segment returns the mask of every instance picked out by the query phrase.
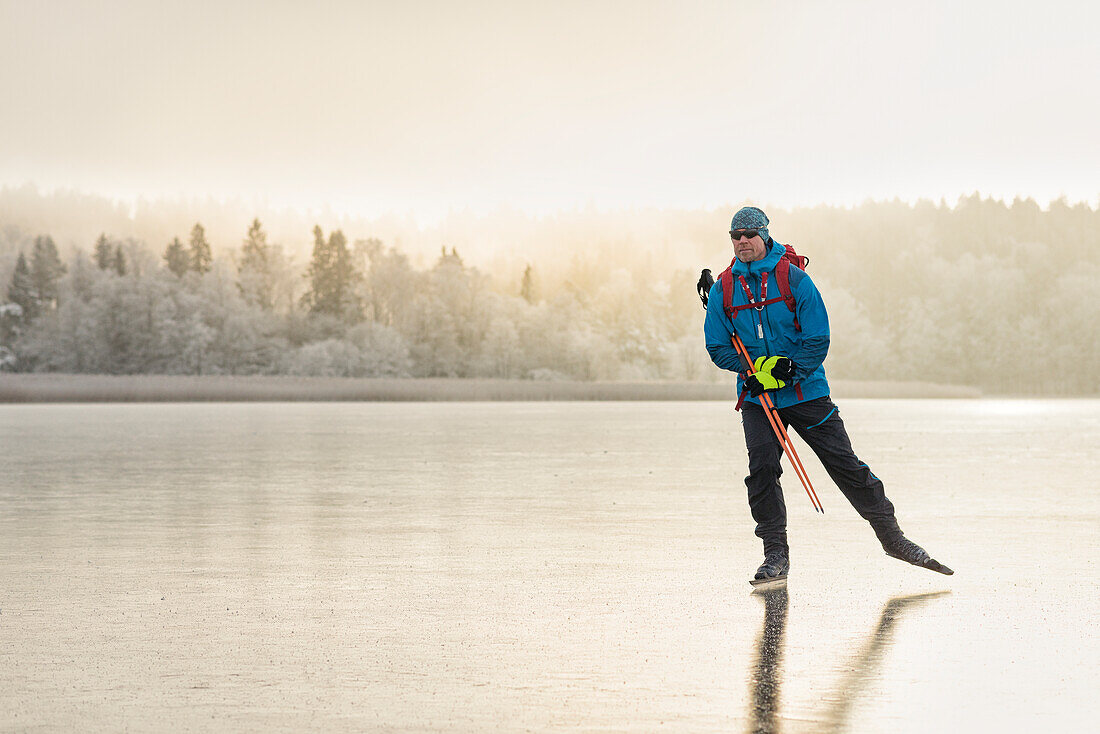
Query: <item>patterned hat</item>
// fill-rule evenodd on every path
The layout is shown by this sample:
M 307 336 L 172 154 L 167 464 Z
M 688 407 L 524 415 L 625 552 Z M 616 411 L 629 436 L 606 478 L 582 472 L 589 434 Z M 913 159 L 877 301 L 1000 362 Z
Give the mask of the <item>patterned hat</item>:
M 754 207 L 743 207 L 732 218 L 730 230 L 747 229 L 758 229 L 761 236 L 765 243 L 769 242 L 770 237 L 767 226 L 771 223 L 767 216 L 761 209 Z

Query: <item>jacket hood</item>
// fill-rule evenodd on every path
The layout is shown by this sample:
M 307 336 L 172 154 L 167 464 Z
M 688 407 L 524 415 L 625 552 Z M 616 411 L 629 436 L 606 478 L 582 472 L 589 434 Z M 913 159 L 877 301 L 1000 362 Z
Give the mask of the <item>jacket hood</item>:
M 733 275 L 749 275 L 754 274 L 758 275 L 764 272 L 773 270 L 786 251 L 784 246 L 771 238 L 768 243 L 769 249 L 764 258 L 760 260 L 749 263 L 745 263 L 734 257 Z

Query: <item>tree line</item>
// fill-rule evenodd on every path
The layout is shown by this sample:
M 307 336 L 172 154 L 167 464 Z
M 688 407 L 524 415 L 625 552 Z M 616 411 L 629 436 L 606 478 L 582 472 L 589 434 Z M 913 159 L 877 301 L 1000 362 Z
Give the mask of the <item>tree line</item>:
M 37 235 L 18 252 L 0 311 L 0 365 L 13 370 L 130 374 L 282 374 L 330 376 L 439 376 L 538 379 L 711 381 L 728 378 L 710 365 L 701 336 L 702 312 L 693 290 L 697 273 L 651 256 L 626 258 L 597 248 L 566 263 L 549 259 L 491 272 L 472 266 L 451 246 L 426 266 L 415 267 L 406 253 L 373 237 L 349 242 L 342 230 L 314 228 L 309 262 L 298 263 L 253 220 L 237 247 L 214 251 L 197 222 L 186 238 L 172 237 L 158 254 L 138 242 L 99 235 L 87 254 L 77 247 L 65 262 L 49 234 Z M 956 206 L 875 202 L 850 210 L 828 207 L 771 213 L 773 235 L 811 256 L 810 274 L 821 289 L 830 313 L 834 341 L 826 366 L 830 376 L 850 379 L 919 380 L 976 386 L 992 392 L 1036 394 L 1095 394 L 1100 370 L 1098 212 L 1086 205 L 1054 204 L 1045 212 L 1027 199 L 1012 204 L 969 196 Z M 729 259 L 728 239 L 712 248 L 718 261 L 697 263 L 718 271 Z M 1041 368 L 1050 363 L 1074 367 L 1054 372 Z
M 269 244 L 261 222 L 253 221 L 233 258 L 212 259 L 201 224 L 194 225 L 188 245 L 173 237 L 159 258 L 146 250 L 125 248 L 101 235 L 90 258 L 78 250 L 65 266 L 48 237 L 41 237 L 52 257 L 33 257 L 50 264 L 32 287 L 16 288 L 24 280 L 18 264 L 8 294 L 10 305 L 2 339 L 8 347 L 9 367 L 20 370 L 120 374 L 283 374 L 329 376 L 433 376 L 538 379 L 715 379 L 692 326 L 699 306 L 658 285 L 642 282 L 628 291 L 624 282 L 610 279 L 590 294 L 570 284 L 548 298 L 538 298 L 535 269 L 528 265 L 514 293 L 465 261 L 455 248 L 444 249 L 428 270 L 416 270 L 405 253 L 371 238 L 349 245 L 343 232 L 314 229 L 312 257 L 304 269 L 295 266 L 278 245 Z

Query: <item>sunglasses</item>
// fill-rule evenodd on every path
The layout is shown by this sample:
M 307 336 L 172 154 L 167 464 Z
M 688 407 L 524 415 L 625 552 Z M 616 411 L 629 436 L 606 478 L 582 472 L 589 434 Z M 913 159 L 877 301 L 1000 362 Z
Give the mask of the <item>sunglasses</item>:
M 759 234 L 759 229 L 743 229 L 741 230 L 731 230 L 730 232 L 731 238 L 735 241 L 739 241 L 743 236 L 751 239 Z

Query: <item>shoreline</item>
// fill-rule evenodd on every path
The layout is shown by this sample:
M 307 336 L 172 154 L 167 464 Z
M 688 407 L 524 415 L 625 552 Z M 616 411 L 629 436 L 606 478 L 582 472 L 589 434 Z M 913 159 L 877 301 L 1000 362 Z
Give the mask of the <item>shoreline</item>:
M 732 380 L 720 383 L 547 381 L 459 378 L 354 378 L 271 376 L 82 375 L 48 373 L 26 374 L 0 374 L 0 404 L 27 403 L 170 402 L 324 402 L 551 401 L 682 401 L 735 399 Z M 984 397 L 979 388 L 919 382 L 866 381 L 831 381 L 833 395 L 840 398 L 939 398 L 972 399 Z

